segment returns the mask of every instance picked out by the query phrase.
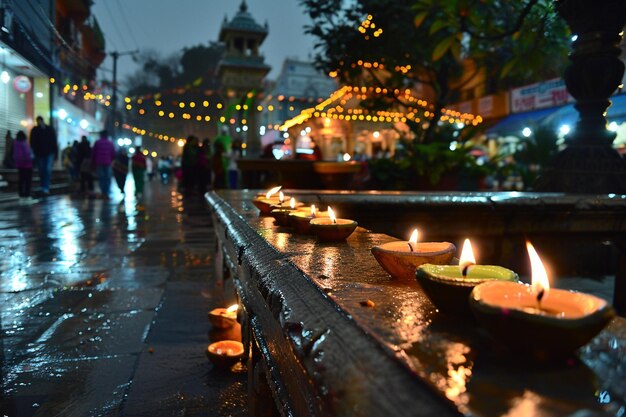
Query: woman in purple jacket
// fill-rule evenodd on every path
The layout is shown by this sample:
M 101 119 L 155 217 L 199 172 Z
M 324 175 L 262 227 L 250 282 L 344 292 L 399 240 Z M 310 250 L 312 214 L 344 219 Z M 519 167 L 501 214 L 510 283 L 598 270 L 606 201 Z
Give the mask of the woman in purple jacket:
M 32 202 L 33 200 L 30 196 L 32 180 L 33 166 L 32 153 L 28 143 L 26 140 L 26 134 L 21 130 L 16 133 L 16 139 L 13 146 L 13 158 L 15 165 L 18 170 L 18 193 L 20 198 L 20 202 Z

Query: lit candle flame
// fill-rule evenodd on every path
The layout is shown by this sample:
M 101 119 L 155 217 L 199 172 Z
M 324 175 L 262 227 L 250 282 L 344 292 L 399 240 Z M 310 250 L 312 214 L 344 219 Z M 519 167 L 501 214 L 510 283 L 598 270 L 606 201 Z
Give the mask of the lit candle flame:
M 269 190 L 266 194 L 266 198 L 268 199 L 273 195 L 277 193 L 282 187 L 283 186 L 278 186 Z
M 229 313 L 231 313 L 236 312 L 238 310 L 239 306 L 238 304 L 234 304 L 232 305 L 225 310 Z
M 328 206 L 327 210 L 329 214 L 330 219 L 331 219 L 333 224 L 336 224 L 336 217 L 334 212 L 330 206 Z
M 547 272 L 540 258 L 532 244 L 527 241 L 526 244 L 531 264 L 531 268 L 532 286 L 533 290 L 537 295 L 538 302 L 541 302 L 542 298 L 545 298 L 550 289 L 550 286 Z
M 414 229 L 409 239 L 408 243 L 407 243 L 411 252 L 414 252 L 413 244 L 417 244 L 418 238 L 418 229 Z
M 312 217 L 316 217 L 317 210 L 315 205 L 311 205 L 311 215 Z
M 284 198 L 284 194 L 281 190 L 279 193 L 279 201 L 281 205 L 283 204 L 284 200 L 285 196 Z
M 470 267 L 476 264 L 476 262 L 473 251 L 470 239 L 465 239 L 462 250 L 460 258 L 459 263 L 463 276 L 466 276 L 469 271 Z
M 294 199 L 293 196 L 290 200 L 290 205 L 291 209 L 295 209 L 296 203 L 295 197 Z

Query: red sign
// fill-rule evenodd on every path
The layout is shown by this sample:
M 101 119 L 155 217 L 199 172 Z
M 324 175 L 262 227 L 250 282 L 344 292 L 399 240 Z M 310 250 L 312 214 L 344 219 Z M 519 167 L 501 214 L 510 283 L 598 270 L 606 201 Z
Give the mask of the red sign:
M 32 84 L 29 78 L 23 75 L 20 75 L 15 77 L 13 82 L 13 86 L 16 91 L 20 93 L 27 93 L 31 90 L 32 86 Z

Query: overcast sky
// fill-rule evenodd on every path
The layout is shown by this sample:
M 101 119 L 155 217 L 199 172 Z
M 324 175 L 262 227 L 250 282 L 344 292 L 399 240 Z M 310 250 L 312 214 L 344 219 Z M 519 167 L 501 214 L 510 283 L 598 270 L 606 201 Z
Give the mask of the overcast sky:
M 229 20 L 238 12 L 241 0 L 95 0 L 92 11 L 98 20 L 105 35 L 107 52 L 117 51 L 122 52 L 137 49 L 150 49 L 157 50 L 164 56 L 201 43 L 205 44 L 212 40 L 217 40 L 221 24 L 226 14 Z M 247 0 L 248 9 L 258 23 L 263 24 L 267 21 L 269 25 L 269 34 L 261 48 L 261 52 L 272 69 L 268 77 L 275 78 L 285 57 L 295 57 L 307 61 L 312 54 L 314 39 L 303 33 L 303 27 L 309 23 L 309 19 L 297 0 Z M 118 79 L 123 82 L 126 75 L 134 72 L 137 68 L 131 57 L 127 56 L 118 59 Z M 112 60 L 108 56 L 102 65 L 105 69 L 101 76 L 111 79 Z

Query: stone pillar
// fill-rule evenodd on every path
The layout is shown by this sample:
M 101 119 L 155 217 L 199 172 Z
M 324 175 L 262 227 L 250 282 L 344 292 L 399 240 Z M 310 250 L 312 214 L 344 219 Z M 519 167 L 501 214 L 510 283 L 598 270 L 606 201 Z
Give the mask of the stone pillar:
M 575 193 L 626 193 L 626 162 L 612 146 L 615 134 L 607 130 L 606 111 L 611 104 L 609 97 L 618 88 L 624 73 L 624 64 L 619 58 L 624 25 L 626 24 L 626 6 L 623 0 L 555 0 L 557 11 L 567 22 L 577 39 L 573 43 L 573 50 L 569 57 L 571 62 L 564 75 L 565 81 L 569 92 L 576 100 L 575 108 L 579 111 L 579 119 L 571 134 L 566 138 L 567 148 L 558 154 L 552 164 L 538 181 L 537 189 L 541 191 L 557 191 Z

